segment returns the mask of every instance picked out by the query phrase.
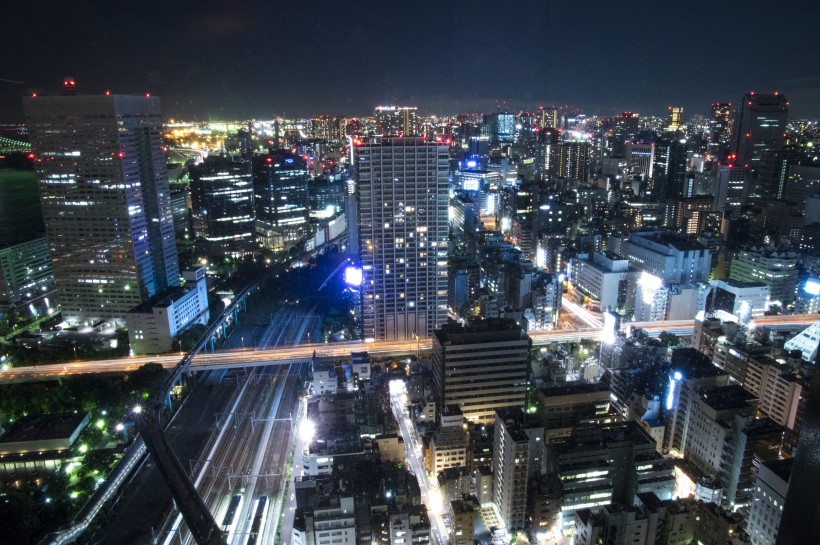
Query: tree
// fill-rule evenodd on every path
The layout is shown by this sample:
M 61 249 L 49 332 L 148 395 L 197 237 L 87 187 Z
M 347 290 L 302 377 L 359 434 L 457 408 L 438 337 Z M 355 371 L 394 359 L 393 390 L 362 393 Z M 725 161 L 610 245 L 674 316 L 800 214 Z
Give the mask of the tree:
M 681 343 L 679 339 L 676 335 L 668 332 L 664 331 L 659 334 L 658 338 L 662 343 L 668 347 L 673 347 L 677 346 Z

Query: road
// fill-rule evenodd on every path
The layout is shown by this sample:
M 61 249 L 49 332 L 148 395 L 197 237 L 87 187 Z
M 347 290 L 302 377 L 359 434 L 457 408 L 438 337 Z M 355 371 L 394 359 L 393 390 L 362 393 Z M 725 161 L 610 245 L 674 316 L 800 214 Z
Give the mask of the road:
M 449 543 L 449 533 L 442 517 L 442 495 L 435 477 L 429 479 L 422 457 L 422 445 L 407 412 L 407 399 L 402 386 L 401 391 L 393 388 L 391 383 L 391 404 L 394 415 L 399 425 L 402 437 L 405 445 L 406 457 L 412 471 L 416 477 L 421 491 L 422 503 L 426 506 L 431 525 L 431 536 L 435 545 L 443 545 Z
M 289 345 L 275 348 L 259 349 L 249 348 L 229 350 L 213 353 L 200 353 L 193 359 L 192 366 L 193 370 L 216 369 L 227 369 L 270 364 L 310 361 L 315 351 L 319 356 L 336 357 L 347 357 L 351 352 L 366 351 L 375 356 L 403 356 L 416 353 L 417 340 L 402 341 L 389 341 L 301 344 L 297 346 Z M 166 355 L 131 357 L 105 360 L 85 361 L 46 365 L 17 367 L 0 372 L 0 383 L 16 381 L 51 379 L 69 375 L 93 373 L 110 373 L 132 371 L 147 363 L 159 363 L 170 369 L 179 362 L 180 356 L 175 353 Z M 558 342 L 575 342 L 585 339 L 596 339 L 600 337 L 601 327 L 559 329 L 529 333 L 535 346 Z M 652 336 L 666 331 L 682 336 L 691 335 L 694 327 L 694 320 L 652 322 L 630 322 L 623 324 L 642 328 Z M 770 316 L 757 317 L 753 321 L 752 326 L 786 327 L 791 326 L 808 326 L 820 320 L 820 313 L 810 315 Z M 431 339 L 420 339 L 418 343 L 419 350 L 431 350 Z

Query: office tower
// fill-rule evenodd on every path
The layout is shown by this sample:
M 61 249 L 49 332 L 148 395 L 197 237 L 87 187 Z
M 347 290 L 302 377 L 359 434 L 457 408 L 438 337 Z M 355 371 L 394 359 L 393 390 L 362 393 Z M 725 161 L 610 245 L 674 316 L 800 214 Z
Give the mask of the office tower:
M 547 472 L 560 477 L 562 493 L 562 532 L 573 532 L 576 511 L 587 508 L 598 509 L 611 503 L 632 504 L 636 494 L 652 492 L 662 500 L 672 499 L 675 488 L 674 464 L 657 453 L 655 440 L 635 421 L 574 426 L 570 436 L 548 444 L 546 450 Z
M 255 157 L 253 165 L 254 191 L 254 199 L 256 211 L 256 225 L 257 239 L 263 247 L 275 251 L 283 251 L 287 250 L 309 234 L 309 178 L 306 171 L 306 164 L 303 158 L 290 152 L 274 151 L 269 154 Z
M 725 145 L 729 143 L 731 135 L 731 103 L 719 103 L 712 103 L 710 124 L 711 128 L 711 142 L 715 145 Z
M 375 108 L 376 128 L 376 134 L 380 136 L 418 136 L 420 128 L 418 120 L 416 107 L 400 106 L 378 106 Z
M 631 175 L 637 175 L 644 179 L 651 179 L 653 175 L 654 157 L 654 142 L 643 143 L 631 142 L 625 145 L 626 156 Z
M 718 175 L 714 207 L 716 211 L 727 213 L 730 217 L 735 218 L 739 217 L 741 212 L 741 208 L 746 202 L 748 196 L 749 184 L 748 180 L 749 178 L 747 169 L 743 166 L 739 164 L 721 164 L 718 168 Z
M 752 247 L 740 251 L 731 263 L 730 274 L 730 279 L 746 282 L 761 283 L 769 286 L 769 297 L 771 304 L 779 304 L 782 308 L 794 302 L 798 276 L 798 253 L 786 251 L 778 251 L 761 247 Z
M 557 177 L 583 181 L 587 181 L 589 177 L 589 143 L 578 141 L 576 142 L 564 142 L 557 147 L 555 165 Z
M 506 528 L 511 532 L 524 529 L 527 519 L 527 492 L 530 479 L 543 474 L 545 470 L 544 428 L 533 415 L 526 414 L 521 408 L 496 410 L 494 422 L 493 471 L 494 480 L 493 501 Z
M 493 144 L 500 144 L 511 143 L 515 141 L 516 127 L 516 115 L 506 112 L 499 112 L 491 115 L 490 119 L 491 133 L 491 140 Z
M 738 110 L 733 134 L 734 150 L 738 163 L 754 171 L 759 167 L 763 152 L 770 151 L 779 151 L 783 148 L 789 105 L 785 97 L 777 92 L 773 94 L 758 94 L 752 92 L 745 94 Z
M 620 255 L 624 258 L 628 259 L 631 265 L 656 277 L 665 284 L 676 285 L 707 281 L 710 275 L 711 257 L 711 252 L 702 245 L 680 236 L 665 234 L 655 231 L 631 233 L 628 239 L 621 242 Z
M 611 157 L 625 157 L 625 144 L 630 141 L 638 133 L 640 116 L 638 113 L 630 112 L 625 112 L 613 118 L 613 123 L 611 147 Z
M 675 200 L 673 206 L 674 218 L 671 223 L 674 228 L 688 235 L 695 235 L 701 233 L 704 229 L 706 225 L 706 219 L 708 215 L 712 210 L 714 200 L 712 196 L 704 196 L 700 197 L 689 197 Z
M 26 316 L 36 316 L 49 313 L 56 308 L 55 283 L 48 243 L 45 237 L 38 237 L 25 242 L 0 246 L 0 315 L 4 314 Z
M 434 330 L 447 321 L 447 276 L 449 164 L 448 148 L 444 144 L 426 141 L 422 138 L 376 138 L 357 143 L 353 149 L 357 178 L 356 191 L 361 259 L 364 276 L 362 287 L 363 317 L 363 334 L 365 338 L 384 339 L 407 339 L 431 337 Z
M 43 214 L 64 319 L 72 324 L 107 322 L 122 325 L 127 311 L 168 287 L 180 283 L 168 184 L 166 158 L 162 150 L 160 101 L 157 97 L 116 95 L 79 96 L 35 97 L 23 99 L 34 152 Z
M 170 184 L 170 203 L 172 210 L 175 237 L 177 241 L 193 240 L 193 233 L 191 224 L 190 203 L 190 195 L 189 188 L 182 184 Z
M 561 128 L 559 109 L 556 107 L 541 107 L 540 112 L 541 116 L 540 121 L 540 127 L 542 130 L 549 129 L 554 129 Z
M 766 151 L 761 154 L 761 158 L 757 173 L 756 188 L 756 193 L 766 199 L 783 199 L 785 196 L 786 186 L 789 175 L 790 165 L 798 163 L 803 155 L 798 151 Z M 797 202 L 802 204 L 802 200 Z
M 601 311 L 618 311 L 626 308 L 628 287 L 631 278 L 636 273 L 630 272 L 628 259 L 621 259 L 611 252 L 603 253 L 596 252 L 591 255 L 587 254 L 581 254 L 570 259 L 568 266 L 568 279 L 572 290 L 576 290 L 583 297 L 585 302 L 593 305 Z
M 761 464 L 758 471 L 753 498 L 748 514 L 746 531 L 749 535 L 751 545 L 774 545 L 779 531 L 783 509 L 787 494 L 793 460 L 789 459 Z
M 514 321 L 507 319 L 486 319 L 475 321 L 466 327 L 459 324 L 449 323 L 434 333 L 433 340 L 433 377 L 436 396 L 441 406 L 456 405 L 460 407 L 465 418 L 473 422 L 489 424 L 493 421 L 495 410 L 503 408 L 522 408 L 525 403 L 529 351 L 531 340 Z
M 682 121 L 683 107 L 668 106 L 669 114 L 669 118 L 667 128 L 667 130 L 672 131 L 676 131 L 682 129 Z
M 193 224 L 196 237 L 205 240 L 209 254 L 216 255 L 229 255 L 235 257 L 250 253 L 255 249 L 254 196 L 251 167 L 248 161 L 227 156 L 209 156 L 202 163 L 191 168 L 191 191 Z
M 685 183 L 687 168 L 687 139 L 675 139 L 673 140 L 658 140 L 655 144 L 652 173 L 653 185 L 652 196 L 663 199 L 670 199 L 680 196 L 687 196 L 685 192 Z

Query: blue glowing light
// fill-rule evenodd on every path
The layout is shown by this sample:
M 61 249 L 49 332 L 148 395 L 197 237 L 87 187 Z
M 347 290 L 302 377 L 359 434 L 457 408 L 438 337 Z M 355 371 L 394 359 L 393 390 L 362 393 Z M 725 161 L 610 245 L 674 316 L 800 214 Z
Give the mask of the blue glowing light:
M 292 164 L 294 161 L 294 159 L 292 158 L 285 158 L 284 161 L 285 164 Z
M 675 371 L 673 375 L 674 380 L 678 381 L 682 380 L 683 376 L 682 375 L 679 371 Z

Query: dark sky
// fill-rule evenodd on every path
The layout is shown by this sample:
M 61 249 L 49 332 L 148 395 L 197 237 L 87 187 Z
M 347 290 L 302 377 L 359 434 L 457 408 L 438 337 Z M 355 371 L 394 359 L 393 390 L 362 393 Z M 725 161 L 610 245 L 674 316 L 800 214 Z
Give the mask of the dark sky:
M 23 116 L 19 97 L 34 90 L 44 93 L 57 89 L 65 74 L 77 79 L 81 92 L 151 92 L 162 97 L 164 114 L 169 117 L 212 119 L 330 114 L 365 115 L 377 104 L 393 102 L 420 106 L 422 113 L 494 112 L 497 101 L 505 101 L 511 110 L 556 103 L 580 107 L 587 113 L 607 114 L 629 109 L 658 115 L 669 105 L 683 105 L 686 113 L 706 112 L 712 101 L 736 101 L 748 90 L 784 92 L 792 104 L 792 117 L 820 117 L 820 49 L 817 31 L 820 3 L 815 1 L 587 0 L 406 1 L 391 0 L 281 1 L 139 0 L 4 0 L 0 15 L 0 78 L 24 83 L 0 82 L 0 120 L 17 121 Z

